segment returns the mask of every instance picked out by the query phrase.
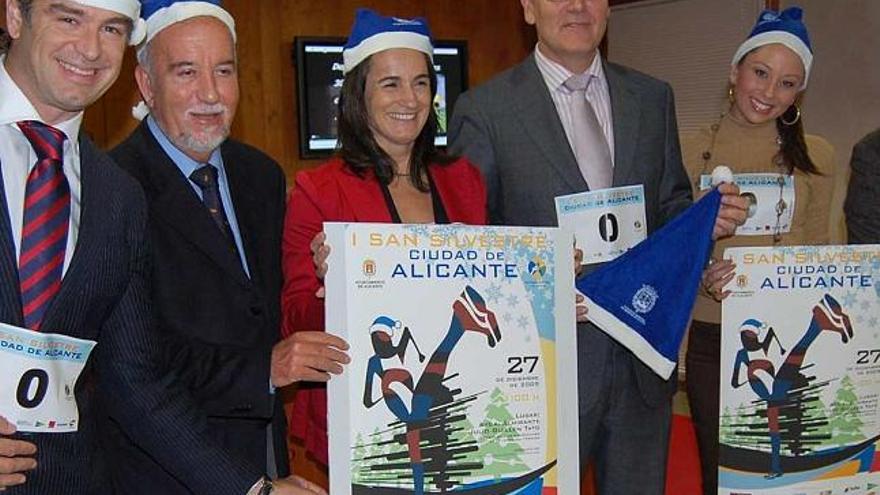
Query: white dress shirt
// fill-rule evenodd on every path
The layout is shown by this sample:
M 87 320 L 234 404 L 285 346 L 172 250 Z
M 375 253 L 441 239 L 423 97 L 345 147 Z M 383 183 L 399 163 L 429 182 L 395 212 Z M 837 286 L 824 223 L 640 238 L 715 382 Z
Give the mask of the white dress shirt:
M 38 158 L 30 143 L 15 123 L 24 120 L 35 120 L 45 123 L 31 103 L 12 79 L 5 68 L 5 56 L 0 56 L 0 163 L 2 163 L 2 176 L 6 202 L 9 213 L 14 243 L 16 259 L 19 258 L 23 223 L 25 192 L 28 175 L 37 162 Z M 79 230 L 81 205 L 81 173 L 78 135 L 83 116 L 81 111 L 71 119 L 52 126 L 63 132 L 67 136 L 63 149 L 63 170 L 68 182 L 71 196 L 70 221 L 63 270 L 65 274 L 72 258 Z
M 562 85 L 574 74 L 560 64 L 550 59 L 541 52 L 541 44 L 537 43 L 535 50 L 535 58 L 537 66 L 547 86 L 568 139 L 570 146 L 574 149 L 572 116 L 571 112 L 572 106 L 570 100 L 574 95 Z M 600 55 L 597 51 L 592 63 L 586 72 L 593 76 L 591 81 L 585 92 L 587 101 L 592 107 L 601 126 L 611 154 L 612 165 L 614 161 L 614 143 L 613 122 L 609 90 Z

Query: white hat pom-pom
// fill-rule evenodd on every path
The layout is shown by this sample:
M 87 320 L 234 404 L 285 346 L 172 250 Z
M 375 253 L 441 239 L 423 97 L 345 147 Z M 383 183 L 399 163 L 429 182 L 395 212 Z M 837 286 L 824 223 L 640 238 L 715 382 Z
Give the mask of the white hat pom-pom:
M 714 187 L 723 183 L 734 183 L 733 174 L 730 168 L 723 165 L 721 165 L 714 168 L 711 177 L 711 182 Z

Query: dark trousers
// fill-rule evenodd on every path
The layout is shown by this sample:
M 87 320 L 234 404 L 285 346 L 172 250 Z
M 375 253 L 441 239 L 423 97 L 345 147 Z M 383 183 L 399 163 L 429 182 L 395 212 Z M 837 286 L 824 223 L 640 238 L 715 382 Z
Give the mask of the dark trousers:
M 718 464 L 719 442 L 718 437 L 719 421 L 720 349 L 721 345 L 720 325 L 693 320 L 691 325 L 686 358 L 686 377 L 687 393 L 699 449 L 703 491 L 704 495 L 716 495 L 718 482 Z
M 636 358 L 621 346 L 615 344 L 606 357 L 604 364 L 594 367 L 589 379 L 597 381 L 598 393 L 588 404 L 582 404 L 579 420 L 580 461 L 583 469 L 590 461 L 594 462 L 598 495 L 664 495 L 669 436 L 671 428 L 671 399 L 655 404 L 648 403 L 642 395 L 632 366 L 643 366 L 633 362 Z

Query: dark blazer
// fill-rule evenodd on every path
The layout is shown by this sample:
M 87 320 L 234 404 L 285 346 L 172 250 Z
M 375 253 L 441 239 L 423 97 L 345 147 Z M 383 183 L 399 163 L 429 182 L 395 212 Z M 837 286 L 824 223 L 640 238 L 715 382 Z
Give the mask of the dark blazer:
M 863 244 L 880 243 L 880 217 L 877 212 L 880 208 L 880 128 L 867 135 L 854 146 L 850 165 L 851 173 L 844 207 L 848 234 L 848 243 L 853 244 Z
M 490 223 L 514 225 L 557 226 L 554 196 L 586 191 L 588 187 L 581 174 L 548 90 L 532 55 L 520 64 L 506 71 L 490 81 L 463 94 L 456 103 L 450 126 L 451 152 L 466 157 L 483 170 L 488 190 Z M 619 65 L 606 63 L 604 68 L 609 87 L 615 139 L 613 186 L 642 184 L 645 190 L 646 212 L 649 233 L 655 230 L 691 204 L 691 192 L 687 176 L 682 164 L 672 92 L 668 84 Z M 579 329 L 579 398 L 582 411 L 599 394 L 591 369 L 605 365 L 613 346 L 620 345 L 589 324 L 592 330 Z M 675 379 L 664 382 L 645 365 L 630 356 L 643 398 L 652 405 L 667 401 L 675 389 Z
M 295 186 L 289 195 L 289 209 L 285 223 L 283 253 L 285 284 L 282 294 L 283 308 L 283 331 L 285 335 L 304 329 L 324 329 L 324 300 L 314 296 L 321 283 L 316 275 L 309 246 L 315 235 L 322 230 L 324 221 L 391 223 L 392 219 L 378 180 L 370 171 L 360 176 L 351 171 L 340 158 L 335 158 L 317 168 L 297 173 Z M 429 172 L 450 221 L 476 225 L 486 224 L 486 190 L 478 169 L 463 158 L 446 165 L 431 164 Z M 291 420 L 291 430 L 294 436 L 303 439 L 308 452 L 321 462 L 327 465 L 327 410 L 326 387 L 322 384 L 302 384 L 297 388 Z
M 285 207 L 285 179 L 276 162 L 254 148 L 229 139 L 220 147 L 250 274 L 246 274 L 239 259 L 189 183 L 160 146 L 144 122 L 110 155 L 141 184 L 146 195 L 150 219 L 149 232 L 153 262 L 150 274 L 155 331 L 163 343 L 163 365 L 190 394 L 199 413 L 206 417 L 211 437 L 222 446 L 222 454 L 244 467 L 247 474 L 237 485 L 248 487 L 266 470 L 268 425 L 273 425 L 274 452 L 278 473 L 287 476 L 286 427 L 281 402 L 270 391 L 270 355 L 280 336 L 281 232 Z M 198 490 L 172 471 L 174 467 L 158 459 L 152 448 L 124 435 L 111 423 L 107 436 L 115 457 L 114 480 L 125 493 L 187 493 Z M 232 487 L 223 493 L 236 493 Z
M 102 459 L 98 454 L 96 389 L 98 385 L 98 361 L 101 356 L 110 356 L 122 345 L 130 349 L 136 348 L 139 342 L 121 343 L 119 338 L 143 331 L 149 320 L 144 287 L 146 264 L 145 234 L 146 208 L 142 192 L 135 182 L 117 167 L 84 136 L 80 134 L 82 195 L 81 222 L 75 251 L 58 293 L 48 309 L 41 327 L 42 331 L 98 341 L 98 345 L 78 381 L 75 390 L 80 419 L 79 429 L 76 433 L 15 435 L 37 445 L 38 467 L 27 474 L 27 484 L 9 489 L 10 494 L 100 493 L 105 484 Z M 0 175 L 0 320 L 11 325 L 23 326 L 17 265 L 4 186 Z

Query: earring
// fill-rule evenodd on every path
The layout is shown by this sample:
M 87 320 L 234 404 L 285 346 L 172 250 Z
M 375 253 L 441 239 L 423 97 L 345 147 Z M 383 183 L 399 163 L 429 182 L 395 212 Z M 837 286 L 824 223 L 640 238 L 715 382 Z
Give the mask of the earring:
M 796 111 L 796 115 L 792 120 L 788 121 L 785 120 L 784 115 L 789 112 L 787 110 L 780 118 L 782 123 L 787 126 L 791 126 L 796 124 L 800 120 L 801 116 L 801 111 L 798 105 L 796 103 L 792 105 Z
M 729 85 L 728 88 L 728 99 L 731 104 L 733 104 L 735 100 L 735 96 L 734 87 L 733 85 Z

